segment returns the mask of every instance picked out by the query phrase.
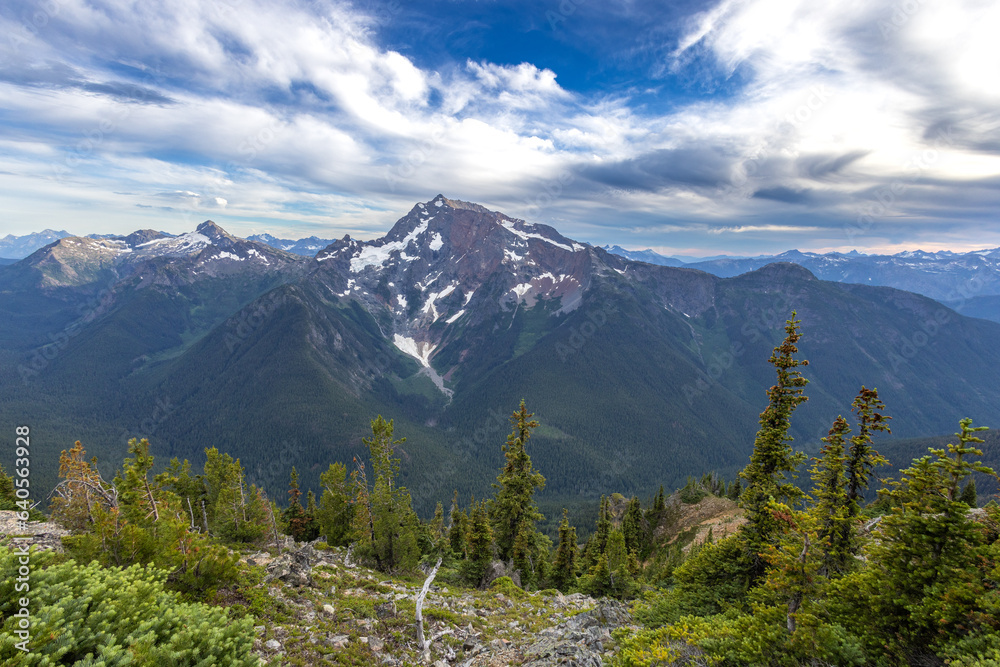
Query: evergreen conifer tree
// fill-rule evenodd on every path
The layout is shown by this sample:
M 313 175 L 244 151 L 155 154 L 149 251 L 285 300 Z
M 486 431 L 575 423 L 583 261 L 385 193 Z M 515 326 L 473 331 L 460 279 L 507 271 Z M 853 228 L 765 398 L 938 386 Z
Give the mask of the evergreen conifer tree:
M 229 454 L 222 454 L 214 447 L 205 450 L 206 454 L 205 474 L 202 479 L 191 480 L 188 470 L 181 468 L 181 477 L 170 477 L 173 487 L 185 493 L 183 503 L 203 488 L 211 533 L 224 539 L 251 543 L 269 531 L 270 521 L 265 501 L 257 488 L 247 484 L 244 470 L 239 460 L 233 460 Z M 193 515 L 193 507 L 187 507 L 187 511 Z
M 958 500 L 964 503 L 971 508 L 977 508 L 977 491 L 974 477 L 970 477 L 963 488 Z
M 314 492 L 311 489 L 307 491 L 307 504 L 305 509 L 302 536 L 303 541 L 313 541 L 319 537 L 318 508 Z
M 756 436 L 750 461 L 740 476 L 747 484 L 740 497 L 740 506 L 744 509 L 747 523 L 740 529 L 750 562 L 751 580 L 755 582 L 763 575 L 766 565 L 764 555 L 775 542 L 782 528 L 768 506 L 774 499 L 794 504 L 803 494 L 789 479 L 805 457 L 802 453 L 793 451 L 789 431 L 791 414 L 799 404 L 807 400 L 803 392 L 808 380 L 803 377 L 797 367 L 808 365 L 808 361 L 796 359 L 800 323 L 794 310 L 785 327 L 786 336 L 782 344 L 775 348 L 769 360 L 777 371 L 777 383 L 767 391 L 769 402 L 759 419 L 760 428 Z
M 564 509 L 562 520 L 559 527 L 559 543 L 554 558 L 552 580 L 555 587 L 563 592 L 568 591 L 577 583 L 578 551 L 576 529 L 569 525 L 567 509 Z
M 355 506 L 351 503 L 352 497 L 350 487 L 348 483 L 346 466 L 340 463 L 334 463 L 329 466 L 328 470 L 320 475 L 320 483 L 323 488 L 316 514 L 320 536 L 324 536 L 330 546 L 346 546 L 350 541 Z
M 849 512 L 850 502 L 846 485 L 846 468 L 845 437 L 850 431 L 850 426 L 843 416 L 838 416 L 830 430 L 828 436 L 822 439 L 826 443 L 811 469 L 815 504 L 812 510 L 818 526 L 819 547 L 822 552 L 822 571 L 829 575 L 845 572 L 852 560 L 852 554 L 857 550 L 854 522 Z
M 435 512 L 428 527 L 431 539 L 435 543 L 444 537 L 445 531 L 444 524 L 443 505 L 439 500 L 435 507 Z
M 509 560 L 513 557 L 515 543 L 520 532 L 525 531 L 525 540 L 530 543 L 535 542 L 530 534 L 535 532 L 535 523 L 543 518 L 533 498 L 535 491 L 544 488 L 545 480 L 541 473 L 534 469 L 526 448 L 531 431 L 539 425 L 528 412 L 522 399 L 519 408 L 511 417 L 513 429 L 504 446 L 505 464 L 493 485 L 497 492 L 489 504 L 489 512 L 499 559 Z
M 892 418 L 882 414 L 879 410 L 884 410 L 885 406 L 878 396 L 877 389 L 868 389 L 863 385 L 852 405 L 852 411 L 856 412 L 858 420 L 858 434 L 852 437 L 846 465 L 848 505 L 849 517 L 856 518 L 860 513 L 860 507 L 864 492 L 869 488 L 871 474 L 876 466 L 886 464 L 887 460 L 872 447 L 872 439 L 875 432 L 892 433 L 886 421 Z
M 290 474 L 289 491 L 289 506 L 283 511 L 283 518 L 288 527 L 290 535 L 297 541 L 306 541 L 308 536 L 308 519 L 301 503 L 301 493 L 298 482 L 299 476 L 294 465 Z
M 471 509 L 471 516 L 469 520 L 468 547 L 468 556 L 462 567 L 462 573 L 467 582 L 474 586 L 480 585 L 494 555 L 494 537 L 485 502 L 474 503 Z
M 354 476 L 360 506 L 356 515 L 356 525 L 360 524 L 357 552 L 360 558 L 372 561 L 379 570 L 391 573 L 413 570 L 419 559 L 418 534 L 419 522 L 413 510 L 410 495 L 407 489 L 397 484 L 400 460 L 394 456 L 394 447 L 406 439 L 393 440 L 393 422 L 378 416 L 371 424 L 373 437 L 362 440 L 368 449 L 374 478 L 370 491 L 364 466 L 359 464 L 358 475 Z
M 643 539 L 645 532 L 643 529 L 643 514 L 640 502 L 638 498 L 633 496 L 630 501 L 624 516 L 622 524 L 622 531 L 624 535 L 627 551 L 640 555 L 644 548 Z
M 457 556 L 464 558 L 468 557 L 469 547 L 468 541 L 469 527 L 469 517 L 467 513 L 459 508 L 457 490 L 456 490 L 452 505 L 448 535 L 451 550 Z
M 846 607 L 838 612 L 843 621 L 855 626 L 859 635 L 871 637 L 873 642 L 900 661 L 931 652 L 943 643 L 966 635 L 970 629 L 982 623 L 981 608 L 990 578 L 977 564 L 991 561 L 982 540 L 986 532 L 977 529 L 967 512 L 967 505 L 958 499 L 958 486 L 975 472 L 993 475 L 993 471 L 979 462 L 969 462 L 966 457 L 983 453 L 972 445 L 983 441 L 974 434 L 985 427 L 972 427 L 971 418 L 960 421 L 959 442 L 944 449 L 930 449 L 930 455 L 914 460 L 893 488 L 879 492 L 891 499 L 892 510 L 880 523 L 878 537 L 868 548 L 868 566 L 856 575 L 842 579 L 843 585 L 836 591 Z

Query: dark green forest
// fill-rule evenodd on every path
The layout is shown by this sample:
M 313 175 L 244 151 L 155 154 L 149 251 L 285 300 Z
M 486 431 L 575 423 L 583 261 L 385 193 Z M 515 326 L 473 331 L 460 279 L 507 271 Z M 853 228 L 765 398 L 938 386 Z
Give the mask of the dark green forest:
M 590 512 L 550 511 L 539 502 L 551 474 L 535 455 L 543 433 L 558 441 L 558 432 L 525 400 L 484 431 L 494 450 L 490 490 L 473 496 L 437 485 L 433 511 L 419 517 L 408 478 L 410 435 L 392 419 L 372 418 L 352 463 L 323 460 L 317 487 L 305 486 L 296 465 L 282 478 L 280 496 L 256 483 L 247 462 L 207 444 L 198 463 L 159 453 L 149 439 L 130 439 L 123 462 L 110 472 L 78 442 L 62 452 L 48 518 L 73 531 L 63 539 L 66 554 L 35 554 L 32 604 L 36 622 L 27 653 L 18 648 L 15 583 L 18 561 L 12 548 L 0 549 L 0 655 L 6 664 L 126 664 L 189 664 L 192 655 L 213 656 L 223 664 L 257 664 L 251 653 L 254 606 L 230 605 L 226 601 L 253 595 L 258 583 L 237 557 L 243 548 L 281 550 L 281 534 L 325 548 L 349 548 L 359 563 L 391 576 L 411 576 L 434 563 L 439 582 L 469 589 L 488 585 L 487 570 L 498 560 L 511 573 L 504 590 L 557 590 L 632 601 L 642 630 L 618 632 L 615 665 L 945 665 L 992 667 L 1000 658 L 1000 506 L 988 497 L 997 475 L 980 461 L 996 436 L 963 418 L 953 438 L 922 442 L 930 447 L 909 463 L 894 460 L 892 407 L 877 389 L 861 386 L 831 423 L 819 449 L 810 456 L 794 447 L 793 425 L 810 398 L 805 370 L 817 362 L 802 355 L 800 323 L 793 312 L 768 360 L 774 379 L 745 466 L 732 476 L 708 471 L 672 493 L 604 495 Z M 692 534 L 665 541 L 663 535 L 682 507 L 715 497 L 736 501 L 745 522 L 729 536 L 691 544 Z M 11 475 L 1 472 L 0 509 L 18 510 L 26 520 L 32 502 L 18 497 Z M 82 611 L 80 599 L 97 600 L 100 615 Z M 138 618 L 159 619 L 137 626 Z

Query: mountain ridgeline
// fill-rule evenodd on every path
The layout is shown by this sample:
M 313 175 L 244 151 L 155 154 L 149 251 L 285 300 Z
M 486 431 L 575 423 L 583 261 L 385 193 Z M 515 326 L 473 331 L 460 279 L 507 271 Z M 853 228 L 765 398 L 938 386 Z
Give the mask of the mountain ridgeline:
M 719 257 L 702 259 L 665 257 L 651 250 L 631 251 L 615 246 L 604 246 L 607 251 L 627 258 L 654 264 L 698 269 L 720 277 L 734 277 L 780 261 L 801 265 L 822 280 L 892 287 L 928 296 L 966 315 L 1000 322 L 1000 248 L 960 253 L 949 251 L 906 251 L 891 255 L 868 255 L 853 251 L 847 253 L 833 252 L 822 254 L 792 250 L 778 255 L 754 257 Z
M 768 359 L 792 310 L 801 318 L 810 400 L 799 409 L 793 432 L 798 446 L 811 454 L 862 385 L 877 386 L 900 437 L 947 434 L 963 416 L 993 425 L 1000 414 L 1000 324 L 962 316 L 930 298 L 894 289 L 821 281 L 795 263 L 774 263 L 733 278 L 633 261 L 564 237 L 555 230 L 441 196 L 414 206 L 384 237 L 368 242 L 343 237 L 309 258 L 229 235 L 210 221 L 177 238 L 150 231 L 108 239 L 63 238 L 0 270 L 0 410 L 7 423 L 30 423 L 34 439 L 36 484 L 55 484 L 58 453 L 79 438 L 99 460 L 120 461 L 130 437 L 148 437 L 160 462 L 175 456 L 198 462 L 212 445 L 241 459 L 252 479 L 280 498 L 294 464 L 305 488 L 318 488 L 318 477 L 332 461 L 352 462 L 375 414 L 395 418 L 405 483 L 422 515 L 457 488 L 464 497 L 485 495 L 501 461 L 500 444 L 509 431 L 508 416 L 524 397 L 541 424 L 532 439 L 532 458 L 548 480 L 538 499 L 543 509 L 591 501 L 612 490 L 650 495 L 659 485 L 682 486 L 687 476 L 713 470 L 733 478 L 752 449 L 758 414 L 773 375 Z

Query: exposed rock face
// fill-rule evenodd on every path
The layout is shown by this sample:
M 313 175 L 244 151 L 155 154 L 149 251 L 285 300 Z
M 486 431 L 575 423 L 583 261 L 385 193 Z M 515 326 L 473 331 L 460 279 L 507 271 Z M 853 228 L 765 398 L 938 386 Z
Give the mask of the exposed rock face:
M 484 589 L 489 587 L 495 580 L 504 577 L 509 577 L 517 587 L 521 587 L 520 572 L 516 570 L 509 564 L 499 560 L 495 560 L 490 563 L 485 573 L 480 587 Z
M 611 631 L 617 628 L 632 625 L 633 621 L 626 604 L 618 601 L 601 599 L 593 609 L 573 616 L 556 626 L 542 630 L 540 639 L 523 648 L 508 647 L 501 644 L 484 646 L 470 659 L 462 663 L 462 667 L 491 667 L 513 661 L 526 667 L 603 667 L 606 646 L 611 639 Z M 573 602 L 593 601 L 579 594 L 564 598 L 568 603 Z
M 290 279 L 304 273 L 308 259 L 282 251 L 265 244 L 234 237 L 211 221 L 205 221 L 192 232 L 173 237 L 151 230 L 140 230 L 127 236 L 106 238 L 66 237 L 39 250 L 13 268 L 8 279 L 15 284 L 48 289 L 69 287 L 82 290 L 113 289 L 122 281 L 132 280 L 139 281 L 135 287 L 147 287 L 154 284 L 175 286 L 192 284 L 204 279 L 237 274 L 256 276 L 285 273 Z
M 419 203 L 382 238 L 365 243 L 345 236 L 316 255 L 317 268 L 313 278 L 342 300 L 356 300 L 390 327 L 384 332 L 402 351 L 417 359 L 425 368 L 431 368 L 431 360 L 459 331 L 500 311 L 512 312 L 523 303 L 528 308 L 543 300 L 553 305 L 553 311 L 567 312 L 577 307 L 594 274 L 610 270 L 595 249 L 564 237 L 553 228 L 516 219 L 471 203 L 448 199 L 441 195 L 428 202 Z M 613 263 L 624 262 L 615 256 Z
M 278 580 L 297 587 L 314 585 L 311 573 L 312 566 L 318 559 L 318 552 L 308 543 L 290 553 L 285 553 L 266 564 L 265 568 L 268 573 L 264 580 L 265 585 Z
M 64 552 L 61 540 L 63 536 L 69 535 L 70 531 L 63 529 L 53 522 L 27 522 L 22 530 L 17 517 L 17 511 L 0 511 L 0 544 L 9 543 L 11 537 L 25 535 L 31 537 L 31 545 L 40 549 Z

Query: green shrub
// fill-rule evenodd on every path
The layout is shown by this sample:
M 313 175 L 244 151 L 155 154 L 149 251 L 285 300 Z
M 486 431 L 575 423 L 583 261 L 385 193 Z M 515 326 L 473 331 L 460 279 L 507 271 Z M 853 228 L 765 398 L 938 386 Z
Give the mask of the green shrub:
M 814 664 L 852 666 L 866 665 L 865 656 L 858 640 L 841 627 L 822 623 L 813 618 L 801 623 L 794 634 L 789 635 L 785 626 L 785 608 L 754 605 L 752 614 L 746 614 L 732 610 L 724 614 L 705 617 L 684 617 L 676 623 L 660 628 L 620 636 L 620 656 L 614 664 L 618 667 L 647 667 L 673 665 L 697 665 L 791 667 Z
M 749 576 L 749 564 L 743 544 L 738 535 L 733 535 L 711 544 L 706 544 L 682 565 L 674 570 L 673 575 L 676 584 L 673 588 L 653 596 L 638 612 L 638 619 L 645 624 L 654 627 L 674 622 L 687 615 L 706 616 L 720 613 L 732 607 L 742 606 L 745 602 Z
M 198 603 L 183 602 L 176 593 L 164 589 L 167 572 L 151 567 L 105 568 L 95 561 L 83 566 L 72 560 L 57 564 L 52 552 L 33 552 L 31 557 L 30 592 L 15 592 L 14 586 L 19 564 L 17 556 L 9 550 L 0 549 L 0 663 L 7 665 L 168 665 L 223 665 L 233 667 L 258 665 L 259 661 L 251 653 L 253 642 L 253 617 L 233 621 L 225 610 Z M 27 653 L 16 648 L 18 620 L 15 616 L 17 600 L 23 596 L 30 598 L 31 627 Z
M 503 576 L 498 578 L 491 583 L 490 589 L 495 592 L 502 593 L 512 598 L 520 598 L 526 595 L 524 591 L 515 584 L 511 578 L 507 576 Z

